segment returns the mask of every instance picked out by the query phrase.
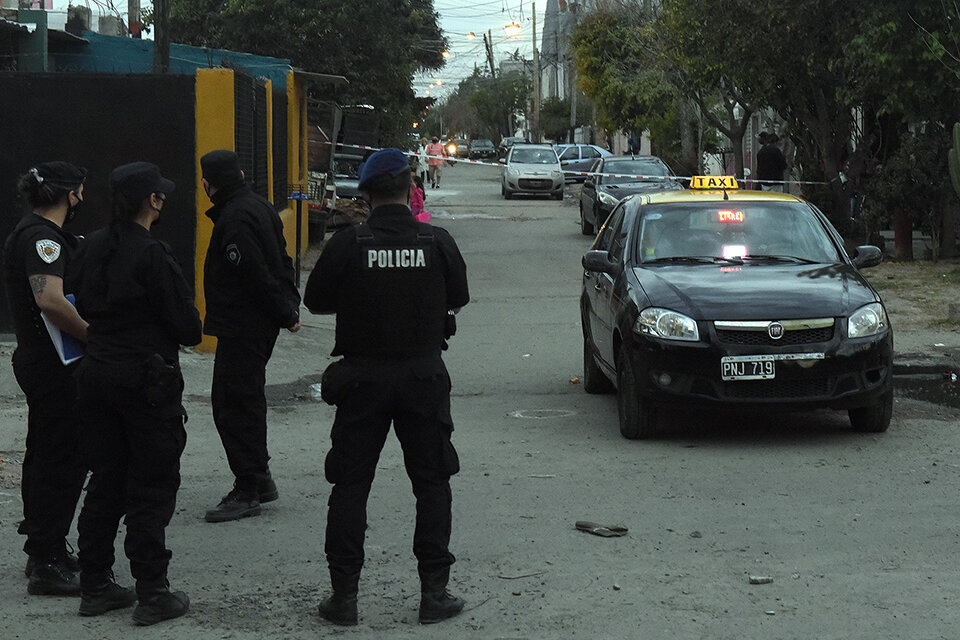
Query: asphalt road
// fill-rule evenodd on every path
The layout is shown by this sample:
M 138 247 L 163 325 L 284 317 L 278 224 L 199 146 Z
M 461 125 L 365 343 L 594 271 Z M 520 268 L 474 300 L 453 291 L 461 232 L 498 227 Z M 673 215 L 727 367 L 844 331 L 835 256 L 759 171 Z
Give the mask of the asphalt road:
M 614 396 L 588 396 L 576 381 L 582 374 L 579 316 L 580 256 L 590 242 L 578 232 L 576 202 L 527 199 L 501 200 L 496 169 L 462 165 L 445 168 L 442 190 L 428 190 L 426 208 L 455 236 L 467 261 L 472 295 L 446 357 L 453 381 L 454 438 L 463 467 L 454 480 L 453 591 L 469 600 L 467 613 L 431 628 L 417 626 L 418 583 L 411 549 L 414 503 L 395 438 L 388 439 L 368 506 L 367 562 L 361 582 L 359 627 L 334 628 L 318 618 L 315 607 L 328 587 L 323 544 L 328 487 L 322 472 L 334 409 L 309 398 L 309 390 L 331 358 L 333 318 L 310 316 L 300 334 L 282 334 L 268 371 L 271 463 L 282 496 L 258 518 L 216 525 L 203 522 L 203 513 L 229 489 L 231 478 L 209 413 L 211 355 L 184 353 L 189 434 L 177 511 L 168 532 L 171 583 L 192 598 L 192 612 L 182 619 L 135 630 L 126 610 L 87 620 L 76 615 L 77 599 L 28 597 L 16 524 L 20 516 L 16 471 L 22 455 L 25 414 L 22 397 L 8 393 L 0 404 L 0 638 L 319 638 L 612 638 L 956 638 L 960 576 L 955 562 L 960 546 L 956 506 L 960 492 L 960 411 L 897 395 L 892 426 L 886 434 L 853 434 L 842 412 L 787 415 L 677 413 L 666 436 L 652 441 L 626 441 L 619 436 Z M 575 530 L 577 519 L 627 526 L 625 537 L 602 538 Z M 129 585 L 129 569 L 118 543 L 117 578 Z M 12 370 L 2 368 L 0 389 L 8 388 Z M 773 578 L 768 584 L 750 585 L 751 575 Z

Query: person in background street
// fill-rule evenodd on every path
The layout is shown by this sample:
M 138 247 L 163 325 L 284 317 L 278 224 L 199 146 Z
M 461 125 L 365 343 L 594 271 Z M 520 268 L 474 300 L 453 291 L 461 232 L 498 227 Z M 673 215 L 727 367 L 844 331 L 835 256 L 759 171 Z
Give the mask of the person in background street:
M 282 222 L 271 204 L 246 186 L 236 153 L 229 150 L 215 150 L 201 157 L 202 183 L 214 206 L 205 213 L 215 222 L 203 269 L 206 306 L 204 333 L 217 337 L 211 399 L 214 420 L 235 478 L 233 489 L 205 517 L 208 522 L 222 522 L 261 514 L 261 503 L 277 500 L 279 494 L 268 465 L 265 371 L 281 327 L 295 333 L 300 327 L 299 312 L 300 296 L 296 287 L 293 263 L 287 252 Z
M 442 171 L 443 156 L 446 154 L 443 146 L 440 142 L 438 137 L 434 136 L 430 145 L 427 146 L 426 151 L 429 156 L 428 160 L 429 172 L 429 176 L 433 189 L 439 188 Z
M 782 152 L 775 144 L 780 140 L 776 133 L 761 132 L 758 137 L 762 147 L 757 153 L 757 178 L 761 183 L 762 190 L 784 192 L 784 185 L 780 182 L 764 182 L 768 181 L 783 181 L 786 161 Z
M 83 201 L 83 186 L 87 171 L 67 162 L 55 161 L 36 165 L 19 178 L 18 188 L 34 210 L 22 218 L 8 237 L 3 251 L 6 291 L 18 344 L 11 360 L 16 380 L 26 396 L 28 408 L 26 450 L 22 467 L 21 491 L 24 517 L 17 530 L 26 537 L 28 593 L 35 595 L 79 595 L 78 560 L 68 552 L 66 540 L 86 474 L 79 452 L 76 416 L 76 386 L 73 376 L 75 365 L 64 365 L 54 346 L 41 314 L 55 327 L 84 342 L 87 338 L 87 323 L 64 295 L 72 290 L 73 258 L 78 249 L 78 239 L 61 228 L 74 219 Z
M 148 625 L 184 615 L 190 606 L 186 594 L 170 590 L 166 572 L 172 553 L 166 548 L 165 530 L 174 512 L 180 480 L 180 458 L 186 442 L 183 382 L 178 359 L 179 345 L 192 346 L 202 341 L 202 326 L 192 293 L 169 247 L 152 237 L 149 229 L 167 214 L 164 205 L 175 184 L 162 176 L 158 167 L 144 161 L 119 166 L 109 175 L 114 208 L 109 226 L 92 234 L 87 242 L 78 294 L 79 309 L 90 320 L 88 347 L 77 374 L 82 453 L 92 473 L 78 521 L 81 595 L 80 616 L 95 616 L 139 602 L 133 613 L 134 623 Z M 136 585 L 136 591 L 118 586 L 113 576 L 114 542 L 121 518 L 125 518 L 126 532 L 124 547 Z
M 425 194 L 422 182 L 418 176 L 412 175 L 410 190 L 410 207 L 413 217 L 419 222 L 430 222 L 430 214 L 424 208 Z
M 630 155 L 634 155 L 639 153 L 639 144 L 635 135 L 631 135 L 628 141 L 628 147 Z
M 413 549 L 421 582 L 420 623 L 434 623 L 461 613 L 465 602 L 447 592 L 450 568 L 455 559 L 449 550 L 452 497 L 449 478 L 459 471 L 459 460 L 451 440 L 450 379 L 440 353 L 455 328 L 452 315 L 469 302 L 466 267 L 455 241 L 445 230 L 415 221 L 408 206 L 411 173 L 406 159 L 398 149 L 386 149 L 373 154 L 360 173 L 359 191 L 370 200 L 373 210 L 367 223 L 340 231 L 329 240 L 310 275 L 303 299 L 311 313 L 336 314 L 335 356 L 344 356 L 325 371 L 322 381 L 323 400 L 338 407 L 331 433 L 332 445 L 325 462 L 325 477 L 333 486 L 329 501 L 325 546 L 333 593 L 319 604 L 319 615 L 338 625 L 357 625 L 357 593 L 364 556 L 367 499 L 391 421 L 404 453 L 404 461 L 417 501 Z
M 422 186 L 428 178 L 429 170 L 429 166 L 426 147 L 427 149 L 428 142 L 426 138 L 423 138 L 417 152 L 417 165 L 416 170 Z

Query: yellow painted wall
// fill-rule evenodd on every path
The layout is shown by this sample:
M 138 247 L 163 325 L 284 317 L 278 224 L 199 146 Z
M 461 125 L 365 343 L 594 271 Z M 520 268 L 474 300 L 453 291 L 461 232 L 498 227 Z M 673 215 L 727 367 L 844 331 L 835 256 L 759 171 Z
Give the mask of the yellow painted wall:
M 196 74 L 196 202 L 197 220 L 195 265 L 196 305 L 202 318 L 205 318 L 205 302 L 203 284 L 204 262 L 214 223 L 204 214 L 212 205 L 206 194 L 201 183 L 202 173 L 199 159 L 208 152 L 218 149 L 234 149 L 235 144 L 234 97 L 234 74 L 232 70 L 222 69 L 199 69 Z M 211 352 L 216 349 L 216 339 L 205 335 L 197 350 Z

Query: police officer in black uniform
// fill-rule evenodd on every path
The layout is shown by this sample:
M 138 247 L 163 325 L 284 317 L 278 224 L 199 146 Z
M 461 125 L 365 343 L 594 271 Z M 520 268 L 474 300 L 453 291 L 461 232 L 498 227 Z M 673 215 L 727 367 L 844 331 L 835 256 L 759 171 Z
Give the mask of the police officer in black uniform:
M 20 178 L 18 186 L 34 210 L 23 218 L 8 237 L 4 249 L 5 285 L 18 343 L 12 359 L 15 376 L 28 402 L 28 425 L 21 486 L 24 518 L 17 531 L 27 536 L 24 550 L 29 556 L 27 564 L 28 592 L 37 595 L 79 595 L 76 558 L 68 553 L 65 539 L 71 524 L 86 473 L 78 451 L 76 416 L 76 387 L 73 375 L 74 365 L 65 366 L 56 351 L 40 312 L 56 327 L 85 342 L 87 325 L 64 294 L 71 292 L 71 260 L 78 247 L 78 239 L 61 228 L 75 217 L 81 204 L 86 170 L 66 162 L 57 161 L 38 164 Z
M 203 270 L 206 306 L 204 333 L 218 337 L 211 395 L 213 415 L 231 469 L 235 476 L 234 487 L 216 507 L 207 511 L 206 521 L 219 522 L 259 515 L 262 503 L 278 499 L 278 491 L 270 473 L 268 462 L 265 386 L 265 370 L 281 328 L 294 332 L 300 329 L 299 313 L 300 297 L 296 287 L 293 263 L 287 252 L 282 223 L 273 206 L 245 184 L 236 153 L 229 150 L 215 150 L 201 157 L 204 189 L 215 205 L 205 213 L 215 222 Z
M 183 381 L 178 362 L 179 346 L 200 343 L 202 326 L 191 290 L 168 246 L 153 238 L 149 228 L 165 215 L 164 202 L 175 187 L 153 163 L 137 162 L 115 168 L 109 177 L 115 211 L 109 226 L 92 234 L 87 243 L 77 298 L 80 311 L 90 320 L 88 347 L 78 372 L 81 449 L 92 473 L 78 523 L 82 595 L 79 614 L 89 616 L 138 603 L 132 617 L 137 624 L 147 625 L 185 614 L 190 600 L 181 592 L 170 592 L 166 573 L 171 554 L 165 543 L 165 530 L 174 512 L 180 480 L 180 457 L 186 442 L 182 401 Z M 136 591 L 118 586 L 113 578 L 114 544 L 120 519 L 126 517 L 125 549 L 136 584 Z
M 445 230 L 414 220 L 407 203 L 411 176 L 407 159 L 398 149 L 386 149 L 373 154 L 361 167 L 359 188 L 373 208 L 368 222 L 341 230 L 328 241 L 307 283 L 304 300 L 311 313 L 336 313 L 336 342 L 332 355 L 344 356 L 324 373 L 321 389 L 325 401 L 338 405 L 324 472 L 333 487 L 330 495 L 325 548 L 334 593 L 318 606 L 321 616 L 339 625 L 356 625 L 358 581 L 364 558 L 363 546 L 366 523 L 366 503 L 382 447 L 392 422 L 404 453 L 404 461 L 418 503 L 413 547 L 421 582 L 420 623 L 433 623 L 459 614 L 465 602 L 446 591 L 450 567 L 456 558 L 449 552 L 452 495 L 448 478 L 459 471 L 459 459 L 451 442 L 450 379 L 440 354 L 451 332 L 452 315 L 469 301 L 465 264 L 454 240 Z

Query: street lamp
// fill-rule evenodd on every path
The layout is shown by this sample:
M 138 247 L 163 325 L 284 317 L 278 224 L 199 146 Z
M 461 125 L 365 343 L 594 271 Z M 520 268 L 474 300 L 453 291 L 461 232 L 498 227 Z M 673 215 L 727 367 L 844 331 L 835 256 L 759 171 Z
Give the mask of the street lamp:
M 509 24 L 504 27 L 504 31 L 505 31 L 508 37 L 515 37 L 519 35 L 522 31 L 522 27 L 512 20 Z
M 474 32 L 470 32 L 466 34 L 466 39 L 471 40 L 475 39 L 476 37 L 475 33 Z

